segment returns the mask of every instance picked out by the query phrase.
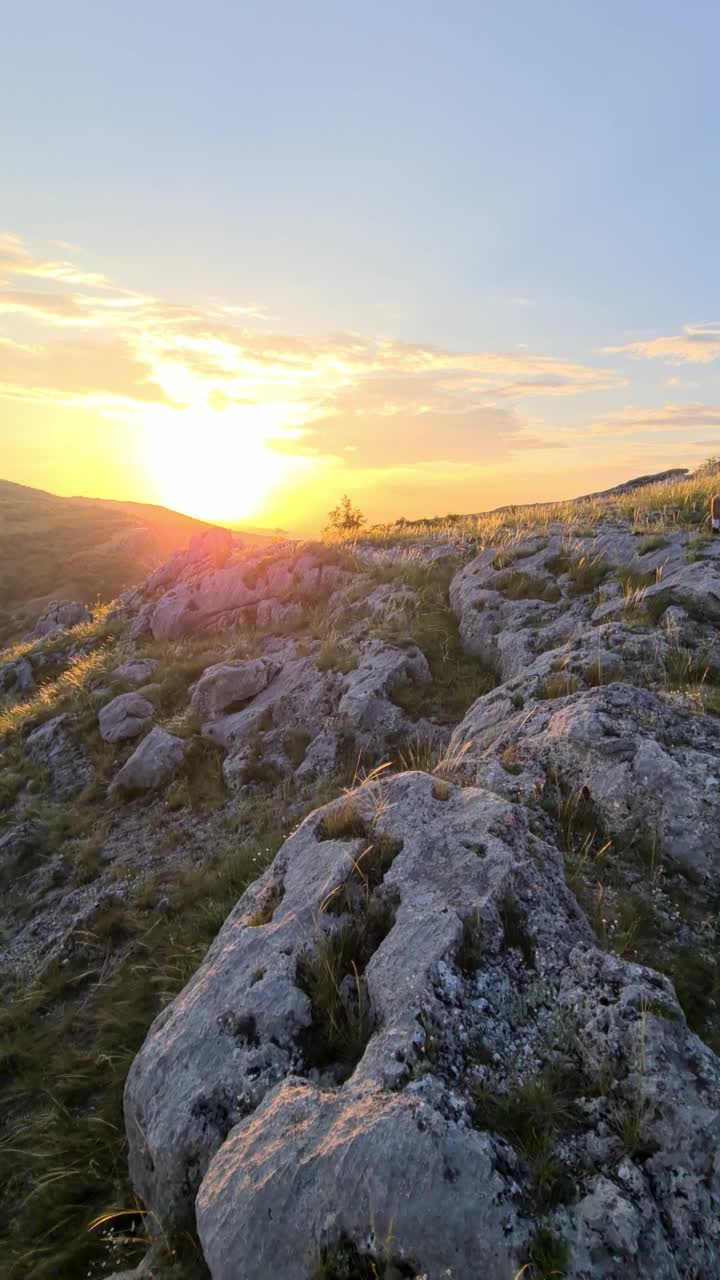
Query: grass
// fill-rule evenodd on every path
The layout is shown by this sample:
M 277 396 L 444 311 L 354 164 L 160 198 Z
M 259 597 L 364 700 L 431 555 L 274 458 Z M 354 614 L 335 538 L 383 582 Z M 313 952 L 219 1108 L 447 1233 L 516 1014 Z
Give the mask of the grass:
M 528 1258 L 532 1276 L 539 1280 L 550 1280 L 554 1277 L 565 1277 L 569 1263 L 569 1249 L 568 1244 L 548 1227 L 544 1226 L 536 1232 L 530 1244 Z
M 343 644 L 334 637 L 330 637 L 323 645 L 316 661 L 317 671 L 324 672 L 331 670 L 346 674 L 356 669 L 359 663 L 359 656 L 357 651 Z
M 593 592 L 607 576 L 609 571 L 609 565 L 602 557 L 589 553 L 573 556 L 570 551 L 562 551 L 545 561 L 545 569 L 558 576 L 567 575 L 569 582 L 568 592 L 572 597 Z
M 100 676 L 107 672 L 116 661 L 112 646 L 106 646 L 87 655 L 76 657 L 56 679 L 41 686 L 33 697 L 25 701 L 8 705 L 0 710 L 0 738 L 16 733 L 30 723 L 39 723 L 63 712 L 87 710 L 91 705 L 89 695 L 93 686 L 97 684 Z
M 543 700 L 551 700 L 564 697 L 574 693 L 582 688 L 582 682 L 578 676 L 570 672 L 560 671 L 549 674 L 544 680 L 539 682 L 536 688 L 536 696 Z
M 382 1259 L 377 1259 L 368 1253 L 361 1253 L 347 1237 L 343 1236 L 333 1245 L 324 1246 L 321 1250 L 319 1263 L 310 1280 L 413 1280 L 420 1275 L 420 1268 L 414 1264 L 400 1261 L 392 1256 L 392 1231 L 390 1230 L 382 1244 Z
M 657 570 L 644 570 L 634 562 L 616 568 L 612 576 L 620 582 L 626 597 L 633 591 L 641 590 L 654 585 L 659 579 Z
M 539 600 L 547 602 L 556 602 L 560 600 L 562 593 L 555 583 L 549 582 L 544 578 L 523 571 L 507 572 L 492 583 L 493 589 L 500 591 L 510 600 L 516 601 L 528 599 Z
M 126 1073 L 153 1019 L 191 977 L 216 933 L 244 889 L 265 869 L 285 835 L 278 825 L 278 804 L 268 804 L 245 814 L 244 821 L 255 828 L 255 837 L 246 841 L 227 835 L 215 855 L 200 867 L 166 869 L 100 910 L 89 926 L 74 933 L 65 964 L 51 963 L 33 982 L 5 988 L 0 1009 L 0 1117 L 6 1131 L 0 1145 L 0 1180 L 4 1189 L 0 1220 L 4 1273 L 16 1280 L 32 1276 L 34 1280 L 85 1280 L 91 1268 L 111 1270 L 104 1235 L 114 1221 L 127 1226 L 127 1210 L 138 1213 L 127 1177 L 121 1102 Z M 128 1247 L 124 1265 L 137 1263 L 146 1246 L 146 1240 Z M 91 1232 L 90 1224 L 107 1213 L 110 1226 Z M 92 843 L 79 848 L 80 860 L 92 860 Z M 168 900 L 162 915 L 154 909 L 160 898 Z M 173 1244 L 165 1261 L 169 1268 L 177 1247 Z M 177 1274 L 187 1280 L 194 1270 L 182 1268 Z
M 491 1131 L 509 1140 L 520 1157 L 526 1164 L 533 1179 L 540 1205 L 546 1207 L 564 1202 L 570 1197 L 574 1188 L 574 1179 L 570 1170 L 553 1154 L 557 1136 L 573 1119 L 573 1101 L 565 1080 L 557 1071 L 547 1068 L 540 1076 L 507 1093 L 492 1093 L 484 1083 L 475 1082 L 472 1088 L 474 1103 L 474 1124 L 478 1129 Z

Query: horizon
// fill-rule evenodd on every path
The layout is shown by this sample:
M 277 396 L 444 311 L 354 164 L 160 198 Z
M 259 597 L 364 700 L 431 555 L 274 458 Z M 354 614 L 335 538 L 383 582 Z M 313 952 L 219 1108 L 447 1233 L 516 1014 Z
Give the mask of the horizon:
M 264 10 L 213 2 L 199 21 L 162 0 L 150 10 L 133 0 L 118 15 L 75 0 L 72 22 L 49 4 L 7 16 L 0 60 L 7 115 L 16 123 L 0 143 L 6 189 L 0 228 L 0 471 L 7 480 L 70 496 L 154 503 L 216 523 L 314 533 L 345 492 L 373 523 L 574 497 L 670 467 L 693 467 L 720 450 L 718 267 L 715 216 L 720 194 L 712 126 L 719 11 L 708 3 L 608 5 L 590 14 L 564 0 L 541 12 L 527 0 L 500 12 L 454 2 L 440 14 L 429 4 L 370 5 L 353 13 L 319 1 L 302 13 L 288 2 Z

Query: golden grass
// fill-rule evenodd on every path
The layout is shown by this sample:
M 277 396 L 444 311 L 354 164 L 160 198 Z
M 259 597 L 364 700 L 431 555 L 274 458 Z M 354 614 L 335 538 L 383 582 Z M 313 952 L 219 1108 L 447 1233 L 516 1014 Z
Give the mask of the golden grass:
M 720 475 L 709 472 L 685 480 L 659 482 L 619 495 L 522 506 L 509 506 L 493 512 L 470 515 L 456 515 L 374 526 L 360 534 L 360 540 L 385 545 L 399 541 L 466 542 L 482 546 L 496 546 L 511 549 L 515 543 L 533 533 L 546 533 L 554 529 L 576 536 L 592 536 L 600 523 L 623 521 L 631 523 L 635 532 L 652 535 L 676 529 L 709 527 L 710 500 L 720 489 Z M 346 545 L 357 542 L 358 535 L 346 539 Z
M 39 652 L 50 654 L 72 645 L 99 638 L 110 631 L 108 617 L 114 606 L 114 602 L 98 605 L 93 611 L 91 619 L 78 624 L 74 627 L 63 631 L 55 636 L 19 641 L 0 651 L 0 665 L 16 661 L 32 653 Z
M 32 698 L 0 709 L 0 737 L 16 732 L 30 721 L 48 714 L 57 714 L 72 704 L 82 704 L 87 695 L 93 678 L 108 667 L 114 656 L 108 648 L 102 648 L 90 654 L 76 658 L 57 679 L 42 686 Z

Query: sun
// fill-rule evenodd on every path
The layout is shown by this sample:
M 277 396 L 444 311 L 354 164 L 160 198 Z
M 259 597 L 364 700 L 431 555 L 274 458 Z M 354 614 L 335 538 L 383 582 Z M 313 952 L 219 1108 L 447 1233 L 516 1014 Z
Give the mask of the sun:
M 217 523 L 228 523 L 261 516 L 272 491 L 286 479 L 292 461 L 268 446 L 268 418 L 262 406 L 232 405 L 223 410 L 203 409 L 168 410 L 161 420 L 149 423 L 144 430 L 145 463 L 160 501 L 172 509 Z

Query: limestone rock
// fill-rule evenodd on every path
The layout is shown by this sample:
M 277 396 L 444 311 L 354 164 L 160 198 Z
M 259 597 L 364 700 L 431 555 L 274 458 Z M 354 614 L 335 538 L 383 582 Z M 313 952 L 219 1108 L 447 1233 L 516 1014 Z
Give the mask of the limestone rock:
M 205 670 L 194 687 L 190 702 L 191 709 L 202 721 L 214 719 L 230 709 L 246 702 L 264 689 L 277 671 L 277 666 L 268 659 L 259 658 L 224 662 L 212 666 Z
M 143 792 L 157 790 L 168 782 L 181 766 L 185 756 L 185 744 L 182 739 L 168 733 L 157 725 L 142 741 L 116 776 L 111 785 L 111 791 L 130 795 Z
M 71 628 L 82 622 L 90 622 L 91 615 L 85 606 L 79 602 L 68 602 L 64 601 L 51 603 L 36 623 L 31 634 L 33 639 L 39 639 L 49 637 Z
M 16 694 L 31 691 L 35 684 L 32 665 L 27 658 L 20 658 L 10 662 L 0 664 L 0 695 L 12 692 Z
M 438 787 L 428 774 L 406 774 L 373 783 L 311 815 L 286 842 L 272 866 L 241 898 L 187 989 L 156 1019 L 127 1079 L 125 1107 L 132 1179 L 146 1206 L 168 1226 L 195 1221 L 213 1280 L 307 1279 L 319 1265 L 322 1249 L 341 1242 L 411 1276 L 506 1279 L 522 1268 L 541 1213 L 531 1170 L 508 1132 L 498 1134 L 477 1101 L 540 1080 L 549 1068 L 567 1072 L 573 1091 L 573 1127 L 554 1140 L 572 1172 L 574 1192 L 553 1210 L 553 1230 L 568 1246 L 570 1280 L 626 1280 L 629 1265 L 644 1280 L 674 1280 L 683 1273 L 720 1278 L 720 1062 L 687 1028 L 668 979 L 597 949 L 583 914 L 566 888 L 559 851 L 530 832 L 523 809 L 479 788 Z M 329 937 L 353 937 L 358 967 L 340 982 L 341 1008 L 360 1013 L 363 1033 L 349 1060 L 343 1038 L 333 1039 L 304 975 L 325 955 Z M 615 1117 L 636 1111 L 643 1138 L 638 1152 L 624 1156 Z M 607 1063 L 611 1093 L 599 1091 L 597 1072 Z
M 35 819 L 27 819 L 11 829 L 0 838 L 0 870 L 10 866 L 22 855 L 41 845 L 48 834 L 49 828 L 45 822 Z
M 137 658 L 127 660 L 112 671 L 113 678 L 137 685 L 143 685 L 148 683 L 152 678 L 159 664 L 157 660 L 149 658 Z
M 118 696 L 104 706 L 99 713 L 99 733 L 106 743 L 116 743 L 139 735 L 153 716 L 154 710 L 153 704 L 137 693 L 127 693 Z
M 93 781 L 94 771 L 82 748 L 71 736 L 72 717 L 67 714 L 62 714 L 47 721 L 29 735 L 26 741 L 26 748 L 30 757 L 39 768 L 48 770 L 55 795 L 59 798 L 68 798 Z
M 515 709 L 502 689 L 475 703 L 453 734 L 455 747 L 469 746 L 462 765 L 473 778 L 527 801 L 541 789 L 544 777 L 558 778 L 569 794 L 590 799 L 607 830 L 628 844 L 638 838 L 653 843 L 659 853 L 695 876 L 716 878 L 720 864 L 717 833 L 720 829 L 720 749 L 716 719 L 679 712 L 664 696 L 620 682 Z M 496 759 L 511 747 L 515 769 L 511 776 L 497 770 Z

